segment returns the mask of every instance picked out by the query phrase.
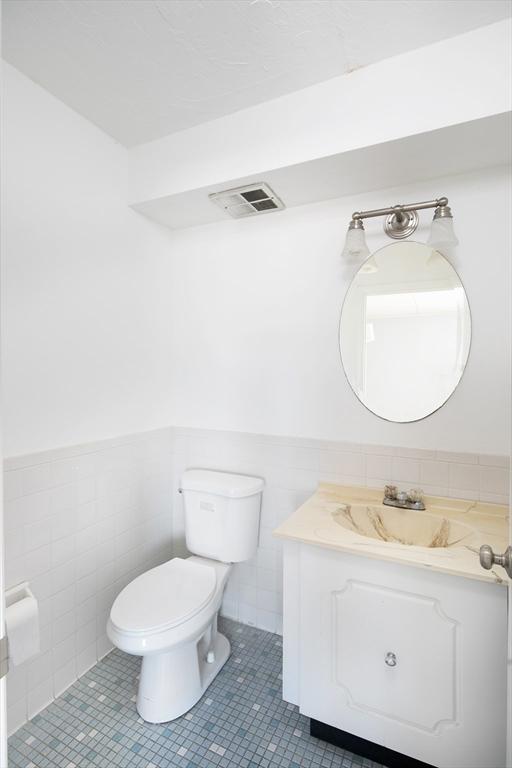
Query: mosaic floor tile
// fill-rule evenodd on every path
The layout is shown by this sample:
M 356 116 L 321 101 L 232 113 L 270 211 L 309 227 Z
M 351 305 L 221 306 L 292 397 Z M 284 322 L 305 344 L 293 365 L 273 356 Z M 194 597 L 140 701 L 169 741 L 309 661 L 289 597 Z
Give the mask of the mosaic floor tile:
M 66 692 L 12 736 L 9 741 L 9 768 L 153 768 L 383 768 L 378 764 L 311 737 L 308 719 L 299 714 L 297 707 L 284 702 L 281 697 L 282 643 L 280 636 L 223 619 L 220 626 L 232 644 L 232 655 L 203 698 L 184 716 L 169 723 L 156 725 L 145 723 L 137 714 L 134 703 L 140 659 L 115 650 L 69 688 Z

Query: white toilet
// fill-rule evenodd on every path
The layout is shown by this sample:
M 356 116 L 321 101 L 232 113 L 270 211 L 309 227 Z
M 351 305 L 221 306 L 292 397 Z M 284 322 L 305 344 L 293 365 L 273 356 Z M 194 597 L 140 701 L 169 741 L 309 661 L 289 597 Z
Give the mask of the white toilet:
M 107 633 L 113 644 L 125 652 L 143 657 L 137 697 L 137 710 L 145 721 L 156 723 L 173 720 L 188 711 L 200 698 L 229 657 L 230 645 L 226 637 L 217 631 L 217 618 L 232 563 L 244 561 L 253 557 L 257 548 L 261 499 L 264 482 L 259 478 L 210 470 L 191 469 L 184 473 L 181 491 L 184 499 L 186 540 L 188 550 L 194 554 L 187 559 L 175 558 L 142 574 L 124 588 L 114 602 L 107 627 Z

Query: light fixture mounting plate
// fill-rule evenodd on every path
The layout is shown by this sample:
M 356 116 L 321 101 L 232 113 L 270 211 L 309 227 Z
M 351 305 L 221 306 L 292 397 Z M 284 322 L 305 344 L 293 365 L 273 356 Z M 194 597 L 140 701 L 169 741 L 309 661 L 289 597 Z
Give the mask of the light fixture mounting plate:
M 419 221 L 419 217 L 416 210 L 409 211 L 400 211 L 400 219 L 397 215 L 397 212 L 393 212 L 388 215 L 387 216 L 384 222 L 384 230 L 387 235 L 394 239 L 404 239 L 410 236 L 417 228 Z

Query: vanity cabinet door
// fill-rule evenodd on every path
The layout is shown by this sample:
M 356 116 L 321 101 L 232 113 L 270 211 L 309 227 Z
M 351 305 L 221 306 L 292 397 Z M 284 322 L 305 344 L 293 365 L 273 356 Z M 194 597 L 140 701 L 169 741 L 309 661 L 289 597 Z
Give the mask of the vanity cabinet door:
M 505 765 L 505 729 L 506 695 L 503 671 L 506 664 L 506 589 L 495 585 L 302 545 L 300 555 L 299 701 L 302 714 L 441 768 L 498 768 Z
M 349 578 L 342 589 L 333 591 L 331 595 L 333 675 L 336 686 L 344 690 L 346 701 L 363 713 L 382 715 L 433 734 L 441 723 L 456 723 L 455 661 L 456 657 L 456 622 L 444 614 L 437 600 Z

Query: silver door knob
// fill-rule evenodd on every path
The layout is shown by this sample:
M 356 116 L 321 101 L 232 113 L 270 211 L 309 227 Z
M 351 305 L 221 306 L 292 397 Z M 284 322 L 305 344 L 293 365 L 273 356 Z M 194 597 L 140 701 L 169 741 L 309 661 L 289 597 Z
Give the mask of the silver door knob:
M 512 577 L 512 546 L 508 547 L 504 554 L 500 555 L 495 555 L 491 546 L 487 545 L 481 546 L 479 555 L 480 559 L 480 563 L 483 568 L 489 570 L 495 565 L 502 565 L 511 579 Z

